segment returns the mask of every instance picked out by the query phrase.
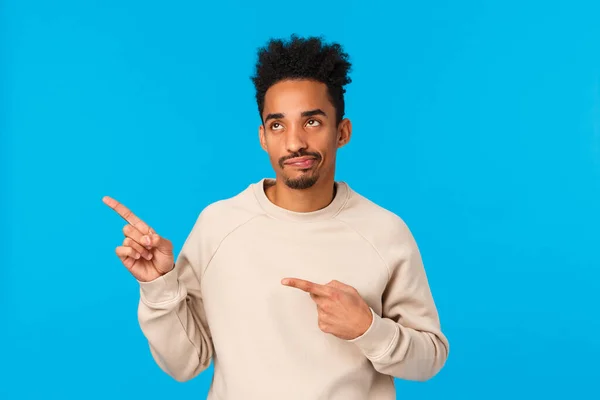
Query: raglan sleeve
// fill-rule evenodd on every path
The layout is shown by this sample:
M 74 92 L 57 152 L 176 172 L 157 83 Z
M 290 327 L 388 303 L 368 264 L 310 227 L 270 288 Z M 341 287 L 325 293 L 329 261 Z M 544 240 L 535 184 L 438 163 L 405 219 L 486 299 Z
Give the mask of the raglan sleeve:
M 207 235 L 205 212 L 199 215 L 194 226 L 186 239 L 176 260 L 174 268 L 166 274 L 150 282 L 140 282 L 140 297 L 138 309 L 138 320 L 142 331 L 148 342 L 152 356 L 161 369 L 176 380 L 182 382 L 192 379 L 210 366 L 214 350 L 210 331 L 207 321 L 201 287 L 201 276 L 212 255 L 211 247 Z
M 435 376 L 443 367 L 449 354 L 449 341 L 442 331 L 438 312 L 430 288 L 418 246 L 413 236 L 404 222 L 400 220 L 395 225 L 390 235 L 378 245 L 378 249 L 388 266 L 389 277 L 388 283 L 382 296 L 382 311 L 380 316 L 371 308 L 373 319 L 371 325 L 363 335 L 349 341 L 356 344 L 379 372 L 401 379 L 419 381 L 425 381 Z

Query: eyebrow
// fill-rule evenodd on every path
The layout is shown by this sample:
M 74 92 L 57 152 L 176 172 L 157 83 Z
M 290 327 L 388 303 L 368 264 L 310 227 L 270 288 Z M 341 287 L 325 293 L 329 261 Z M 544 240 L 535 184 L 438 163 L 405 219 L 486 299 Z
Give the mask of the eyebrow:
M 326 113 L 323 110 L 319 109 L 313 109 L 315 110 L 306 111 L 302 112 L 301 115 L 303 117 L 308 117 L 317 115 L 321 115 L 325 117 L 327 117 Z
M 282 119 L 284 118 L 284 114 L 282 113 L 272 113 L 267 115 L 264 122 L 266 122 L 271 119 Z
M 313 109 L 315 110 L 304 111 L 301 113 L 301 117 L 309 117 L 317 115 L 321 115 L 325 117 L 327 117 L 327 115 L 323 110 L 319 109 Z M 282 113 L 272 113 L 267 115 L 264 122 L 266 123 L 268 120 L 273 119 L 283 119 L 286 115 Z

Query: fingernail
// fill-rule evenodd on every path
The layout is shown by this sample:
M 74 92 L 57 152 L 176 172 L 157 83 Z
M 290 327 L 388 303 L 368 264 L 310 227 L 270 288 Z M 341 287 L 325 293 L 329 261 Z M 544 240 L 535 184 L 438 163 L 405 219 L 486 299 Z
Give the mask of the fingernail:
M 144 240 L 143 238 L 145 244 L 148 245 L 152 244 L 151 243 L 150 238 L 148 236 L 144 236 Z
M 135 259 L 139 259 L 140 258 L 140 254 L 138 253 L 135 254 Z
M 149 253 L 144 257 L 148 260 L 151 260 L 153 256 L 151 253 Z

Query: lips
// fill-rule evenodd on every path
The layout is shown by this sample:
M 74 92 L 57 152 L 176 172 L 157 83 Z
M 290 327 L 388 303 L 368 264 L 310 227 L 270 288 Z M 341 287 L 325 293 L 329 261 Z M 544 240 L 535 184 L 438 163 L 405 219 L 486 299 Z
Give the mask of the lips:
M 315 163 L 316 159 L 312 157 L 297 157 L 299 158 L 294 158 L 287 160 L 284 164 L 288 166 L 291 166 L 304 169 L 312 167 Z

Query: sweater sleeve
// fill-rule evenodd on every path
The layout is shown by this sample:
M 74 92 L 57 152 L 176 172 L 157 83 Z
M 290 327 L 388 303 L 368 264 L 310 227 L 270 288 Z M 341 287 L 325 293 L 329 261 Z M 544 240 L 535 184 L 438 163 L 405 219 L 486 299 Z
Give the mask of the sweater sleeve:
M 372 309 L 373 319 L 370 328 L 362 335 L 349 341 L 356 344 L 379 372 L 406 380 L 425 381 L 436 375 L 444 365 L 449 353 L 449 343 L 441 330 L 439 317 L 430 289 L 420 253 L 414 238 L 402 221 L 397 229 L 377 249 L 388 264 L 389 280 L 382 297 L 382 311 L 380 316 Z
M 200 281 L 200 276 L 212 253 L 202 237 L 198 221 L 187 239 L 176 261 L 174 269 L 162 276 L 150 282 L 140 282 L 140 298 L 138 310 L 138 318 L 141 329 L 148 342 L 152 356 L 161 369 L 176 380 L 182 382 L 192 379 L 209 367 L 214 352 L 211 335 L 204 310 Z

